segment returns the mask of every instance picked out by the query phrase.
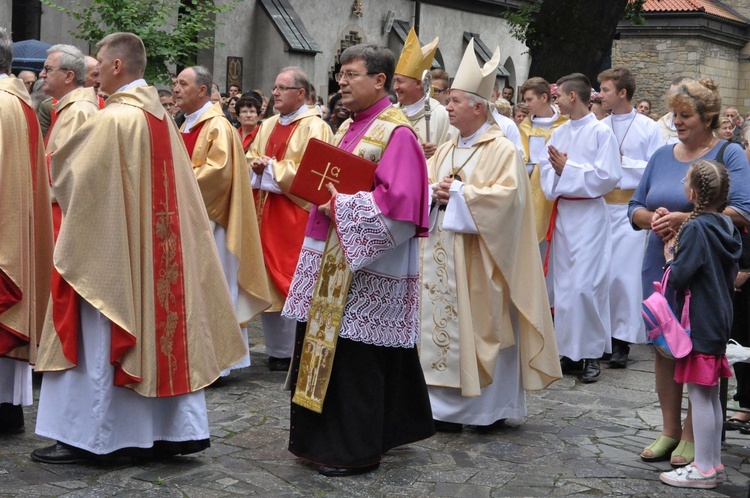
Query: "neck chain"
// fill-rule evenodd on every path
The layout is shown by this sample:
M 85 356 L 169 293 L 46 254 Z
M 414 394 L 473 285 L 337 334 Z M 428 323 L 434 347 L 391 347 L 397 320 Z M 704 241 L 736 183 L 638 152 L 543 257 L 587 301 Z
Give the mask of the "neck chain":
M 350 146 L 354 145 L 355 147 L 362 135 L 368 130 L 371 125 L 384 111 L 388 109 L 388 106 L 369 120 L 363 128 L 357 133 L 349 144 L 343 147 L 343 150 L 346 150 L 348 152 L 352 152 L 352 150 L 348 150 Z M 345 133 L 346 134 L 353 123 L 353 119 Z M 342 139 L 343 142 L 343 136 Z
M 483 147 L 485 142 L 484 142 L 474 149 L 469 156 L 458 169 L 455 166 L 455 151 L 457 147 L 454 146 L 451 152 L 451 164 L 452 172 L 450 176 L 458 181 L 462 181 L 461 177 L 458 173 L 464 168 L 476 153 Z
M 709 144 L 699 151 L 691 160 L 695 160 L 701 157 L 709 150 L 712 145 L 714 141 L 714 137 L 712 137 L 709 142 Z M 682 151 L 680 155 L 680 162 L 688 162 L 690 161 L 684 159 L 686 154 L 686 147 L 684 143 L 682 143 Z
M 621 157 L 623 154 L 622 147 L 629 131 L 638 113 L 634 113 L 631 119 L 621 140 L 619 140 L 618 147 Z M 612 113 L 610 116 L 610 124 L 613 132 L 617 139 L 617 136 L 614 125 L 614 119 Z

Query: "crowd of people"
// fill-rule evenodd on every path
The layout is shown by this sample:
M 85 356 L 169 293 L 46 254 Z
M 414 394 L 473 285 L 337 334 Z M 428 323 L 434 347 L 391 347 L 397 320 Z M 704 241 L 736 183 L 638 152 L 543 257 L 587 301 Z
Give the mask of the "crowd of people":
M 204 388 L 250 364 L 246 323 L 260 316 L 269 370 L 286 372 L 291 396 L 289 450 L 328 477 L 373 472 L 388 449 L 472 425 L 486 433 L 527 415 L 525 391 L 544 389 L 567 374 L 578 374 L 585 384 L 599 381 L 604 361 L 612 369 L 628 368 L 630 345 L 648 342 L 640 305 L 668 269 L 671 302 L 678 317 L 690 290 L 693 352 L 679 361 L 654 354 L 656 384 L 664 421 L 661 435 L 639 455 L 645 461 L 669 460 L 676 469 L 660 476 L 672 486 L 713 488 L 726 477 L 719 450 L 723 418 L 718 396 L 718 379 L 732 375 L 724 351 L 730 335 L 747 345 L 750 252 L 742 244 L 750 216 L 750 152 L 737 108 L 723 108 L 719 88 L 709 79 L 676 78 L 667 93 L 668 114 L 654 120 L 649 100 L 634 101 L 636 77 L 627 67 L 614 67 L 598 74 L 599 92 L 582 73 L 568 74 L 554 83 L 532 76 L 517 91 L 496 81 L 500 50 L 480 66 L 470 41 L 455 75 L 432 69 L 430 86 L 424 87 L 440 38 L 422 46 L 412 29 L 399 56 L 375 45 L 356 45 L 340 54 L 339 91 L 322 103 L 303 70 L 289 66 L 278 73 L 269 97 L 233 84 L 223 96 L 206 67 L 190 66 L 176 75 L 170 88 L 156 89 L 143 79 L 147 56 L 142 40 L 132 33 L 112 33 L 98 42 L 96 60 L 67 44 L 50 47 L 42 72 L 11 76 L 12 43 L 0 30 L 0 162 L 3 241 L 0 250 L 0 433 L 24 431 L 23 405 L 32 404 L 31 371 L 43 373 L 35 432 L 56 442 L 31 454 L 33 460 L 61 465 L 120 455 L 151 458 L 198 452 L 210 445 Z M 312 139 L 334 145 L 348 162 L 376 162 L 370 190 L 347 191 L 336 181 L 323 184 L 331 199 L 320 205 L 290 192 Z M 750 369 L 737 364 L 738 402 L 750 408 Z M 750 433 L 750 414 L 738 411 L 726 425 Z M 680 406 L 686 383 L 691 407 L 683 423 Z

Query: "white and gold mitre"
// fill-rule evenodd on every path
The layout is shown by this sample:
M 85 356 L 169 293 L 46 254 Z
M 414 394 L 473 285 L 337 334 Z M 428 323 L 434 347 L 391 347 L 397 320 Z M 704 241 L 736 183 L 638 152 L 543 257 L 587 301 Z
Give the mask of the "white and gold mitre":
M 413 26 L 409 32 L 395 70 L 395 73 L 419 80 L 421 80 L 424 70 L 430 70 L 437 48 L 439 37 L 437 37 L 430 43 L 420 48 L 419 41 Z
M 492 57 L 483 67 L 480 67 L 474 52 L 474 39 L 472 38 L 467 47 L 453 82 L 451 89 L 457 89 L 474 94 L 488 101 L 491 99 L 494 88 L 496 73 L 500 58 L 500 51 L 499 47 L 496 48 Z

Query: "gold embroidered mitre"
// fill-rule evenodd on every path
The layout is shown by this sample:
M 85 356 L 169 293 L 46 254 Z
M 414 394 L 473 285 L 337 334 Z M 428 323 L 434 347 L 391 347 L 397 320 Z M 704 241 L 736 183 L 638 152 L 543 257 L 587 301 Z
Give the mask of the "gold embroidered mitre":
M 413 26 L 409 32 L 395 70 L 395 74 L 398 74 L 419 80 L 421 80 L 423 72 L 430 69 L 437 49 L 439 38 L 438 36 L 431 42 L 423 47 L 421 47 Z
M 499 47 L 496 48 L 492 57 L 483 67 L 479 66 L 474 50 L 474 39 L 472 38 L 467 47 L 453 82 L 451 89 L 457 89 L 474 94 L 490 102 L 493 93 L 496 75 L 496 71 L 499 64 L 500 56 L 500 51 Z

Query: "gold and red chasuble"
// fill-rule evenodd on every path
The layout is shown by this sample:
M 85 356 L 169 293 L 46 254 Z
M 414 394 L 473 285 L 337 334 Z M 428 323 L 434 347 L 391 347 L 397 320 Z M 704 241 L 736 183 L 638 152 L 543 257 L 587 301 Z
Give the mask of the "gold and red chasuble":
M 152 246 L 154 270 L 154 283 L 157 361 L 157 396 L 168 396 L 173 394 L 190 392 L 190 378 L 187 351 L 186 310 L 181 240 L 172 150 L 158 145 L 169 142 L 168 124 L 166 119 L 159 120 L 152 115 L 144 111 L 149 127 L 151 141 L 152 227 Z M 191 150 L 196 145 L 193 138 Z M 113 349 L 113 361 L 117 358 Z M 201 130 L 197 127 L 195 136 Z
M 305 227 L 310 213 L 296 204 L 285 195 L 254 190 L 264 258 L 268 272 L 277 290 L 286 298 L 296 266 L 304 239 Z M 290 140 L 300 121 L 296 121 L 286 127 L 277 122 L 266 145 L 265 155 L 272 158 L 283 159 Z
M 193 157 L 194 150 L 200 133 L 202 128 L 206 121 L 200 123 L 195 126 L 188 132 L 181 132 L 181 135 L 185 144 L 189 156 Z

